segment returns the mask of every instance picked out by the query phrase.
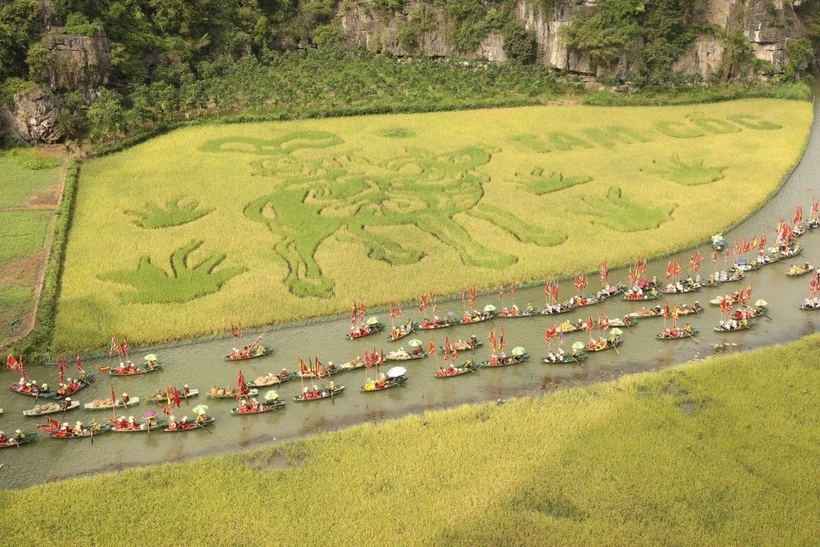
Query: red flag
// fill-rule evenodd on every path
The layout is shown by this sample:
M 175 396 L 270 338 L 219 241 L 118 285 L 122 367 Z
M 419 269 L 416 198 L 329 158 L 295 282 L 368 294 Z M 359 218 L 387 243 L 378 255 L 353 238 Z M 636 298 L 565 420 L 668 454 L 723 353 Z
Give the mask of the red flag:
M 239 337 L 238 332 L 235 325 L 231 321 L 231 328 L 232 336 L 233 338 L 237 338 Z
M 503 324 L 502 323 L 500 330 L 500 332 L 498 340 L 498 349 L 501 350 L 506 346 L 505 341 L 505 329 Z
M 127 338 L 127 336 L 124 336 L 123 341 L 120 345 L 120 355 L 124 355 L 127 356 L 129 351 L 129 346 Z
M 300 371 L 300 372 L 304 373 L 308 373 L 309 371 L 308 367 L 305 364 L 302 359 L 303 358 L 299 358 L 298 363 Z
M 391 321 L 395 319 L 394 308 L 392 300 L 389 304 L 389 314 Z
M 809 285 L 809 289 L 813 296 L 815 296 L 818 291 L 818 288 L 820 288 L 819 282 L 817 276 L 815 276 L 810 279 Z
M 576 275 L 574 279 L 574 284 L 575 288 L 579 290 L 583 289 L 583 287 L 581 277 Z
M 494 329 L 491 327 L 489 330 L 489 334 L 488 339 L 491 345 L 492 351 L 495 352 L 497 347 L 497 342 Z
M 401 305 L 400 303 L 397 303 L 397 306 L 396 317 L 399 318 L 402 316 L 402 312 Z
M 173 395 L 172 393 L 174 405 L 175 404 L 178 408 L 180 407 L 181 397 L 175 385 L 173 388 Z M 238 396 L 241 395 L 241 392 L 238 392 Z
M 713 252 L 712 256 L 712 260 L 711 260 L 713 264 L 716 264 L 718 257 L 719 253 L 717 249 L 716 248 Z
M 79 353 L 77 354 L 76 363 L 76 367 L 79 373 L 81 374 L 85 374 L 85 372 L 83 368 L 82 367 L 82 361 L 81 361 Z
M 499 300 L 500 298 L 503 302 L 504 294 L 503 284 L 499 286 Z
M 812 200 L 812 204 L 810 208 L 810 216 L 815 216 L 820 210 L 820 201 L 816 198 Z
M 587 322 L 586 329 L 587 332 L 590 333 L 593 331 L 594 327 L 594 322 L 592 316 L 590 315 Z
M 763 250 L 765 249 L 766 245 L 766 236 L 765 233 L 762 237 L 761 235 L 760 244 L 760 249 Z
M 752 293 L 752 285 L 749 285 L 749 286 L 746 291 L 745 298 L 747 301 L 751 299 Z
M 436 350 L 436 349 L 433 338 L 431 338 L 429 343 L 428 350 L 428 354 L 431 355 L 435 354 Z
M 608 261 L 604 260 L 602 265 L 600 274 L 601 282 L 604 287 L 609 287 L 609 272 L 607 262 Z
M 470 288 L 469 295 L 468 307 L 471 309 L 476 298 L 476 288 L 477 287 L 473 286 Z
M 317 375 L 321 378 L 325 376 L 326 375 L 326 371 L 323 365 L 319 360 L 318 357 L 315 359 L 316 365 L 316 369 Z
M 551 284 L 550 282 L 546 282 L 544 288 L 544 290 L 546 298 L 548 298 L 550 297 L 552 292 L 551 288 Z
M 544 337 L 546 342 L 549 343 L 551 340 L 553 336 L 553 334 L 552 329 L 548 328 L 547 328 L 545 332 L 545 336 Z
M 9 353 L 7 360 L 7 366 L 9 370 L 16 370 L 18 366 L 18 362 L 13 355 L 14 354 Z
M 671 313 L 668 301 L 664 303 L 663 315 L 665 318 L 669 318 L 671 314 Z
M 357 305 L 355 300 L 353 300 L 352 310 L 351 315 L 351 322 L 354 327 L 357 321 Z
M 117 400 L 113 385 L 111 385 L 111 397 L 112 405 L 116 407 L 117 401 Z
M 114 354 L 118 353 L 120 349 L 120 345 L 117 340 L 114 332 L 112 330 L 111 343 L 111 344 L 109 352 L 109 357 L 114 356 Z
M 162 413 L 166 416 L 171 416 L 171 410 L 160 403 L 158 403 L 161 409 Z
M 245 378 L 240 368 L 238 371 L 237 383 L 237 387 L 239 391 L 243 391 L 245 388 Z
M 64 373 L 67 368 L 67 363 L 64 357 L 60 356 L 57 360 L 58 380 L 60 384 L 64 383 Z
M 553 287 L 552 290 L 552 296 L 553 300 L 557 302 L 559 293 L 558 283 L 556 282 Z
M 367 309 L 364 301 L 362 300 L 359 305 L 359 315 L 362 320 L 364 320 L 366 313 L 366 309 Z
M 513 298 L 514 300 L 515 292 L 515 283 L 514 278 L 511 284 L 510 291 L 511 298 Z
M 796 209 L 793 221 L 794 224 L 800 223 L 802 221 L 803 209 L 802 205 L 798 205 Z
M 419 310 L 420 312 L 425 310 L 426 303 L 426 298 L 425 293 L 422 292 L 420 297 Z

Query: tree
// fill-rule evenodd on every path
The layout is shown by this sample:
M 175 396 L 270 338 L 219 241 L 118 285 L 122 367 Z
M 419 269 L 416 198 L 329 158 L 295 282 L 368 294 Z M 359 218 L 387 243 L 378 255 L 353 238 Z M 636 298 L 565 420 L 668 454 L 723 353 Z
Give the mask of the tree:
M 90 140 L 96 143 L 110 137 L 116 138 L 118 134 L 125 130 L 126 126 L 126 120 L 118 99 L 113 92 L 104 88 L 101 89 L 99 98 L 92 104 L 88 110 L 88 119 L 91 127 Z

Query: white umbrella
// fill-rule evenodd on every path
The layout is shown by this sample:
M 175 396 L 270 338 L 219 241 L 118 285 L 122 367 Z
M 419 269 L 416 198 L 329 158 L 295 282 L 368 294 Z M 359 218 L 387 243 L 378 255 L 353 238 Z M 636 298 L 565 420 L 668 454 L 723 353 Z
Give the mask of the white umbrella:
M 512 349 L 511 353 L 516 356 L 520 356 L 525 354 L 526 352 L 525 348 L 519 346 Z
M 264 395 L 264 399 L 267 401 L 271 401 L 278 400 L 279 396 L 277 392 L 274 390 L 270 390 Z
M 496 308 L 494 305 L 490 304 L 487 304 L 483 309 L 484 312 L 491 312 L 496 310 Z
M 613 335 L 619 335 L 623 333 L 623 331 L 619 328 L 614 328 L 610 330 L 610 333 Z
M 409 341 L 408 344 L 411 347 L 419 347 L 423 345 L 423 343 L 421 340 L 417 339 L 413 339 Z
M 585 346 L 583 342 L 578 341 L 578 342 L 573 343 L 572 348 L 573 349 L 577 350 L 581 350 L 585 348 Z
M 393 379 L 393 378 L 397 378 L 405 375 L 407 371 L 404 367 L 392 367 L 387 373 L 387 377 Z
M 768 304 L 765 300 L 761 299 L 760 299 L 755 302 L 755 306 L 766 307 Z
M 369 325 L 371 325 L 371 326 L 379 323 L 379 319 L 375 316 L 370 318 L 365 322 Z

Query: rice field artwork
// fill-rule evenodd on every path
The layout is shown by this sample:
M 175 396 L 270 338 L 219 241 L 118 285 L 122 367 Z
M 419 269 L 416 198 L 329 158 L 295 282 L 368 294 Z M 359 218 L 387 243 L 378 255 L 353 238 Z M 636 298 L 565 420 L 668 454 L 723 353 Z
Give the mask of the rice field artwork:
M 421 291 L 455 295 L 468 286 L 495 287 L 511 279 L 526 282 L 596 270 L 604 257 L 612 264 L 625 264 L 640 256 L 656 256 L 699 243 L 745 217 L 767 199 L 798 160 L 807 139 L 812 109 L 805 103 L 771 100 L 746 100 L 709 105 L 627 108 L 553 106 L 185 128 L 84 165 L 66 257 L 55 339 L 58 348 L 87 349 L 104 346 L 112 328 L 128 334 L 133 343 L 153 343 L 222 331 L 225 317 L 241 317 L 248 327 L 346 312 L 352 299 L 365 299 L 372 308 L 395 300 L 413 301 Z

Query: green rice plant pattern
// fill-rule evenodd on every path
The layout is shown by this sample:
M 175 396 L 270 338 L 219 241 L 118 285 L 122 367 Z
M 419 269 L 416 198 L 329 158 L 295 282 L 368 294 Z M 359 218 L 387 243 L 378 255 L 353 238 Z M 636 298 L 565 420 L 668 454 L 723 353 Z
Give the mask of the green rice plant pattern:
M 562 173 L 555 171 L 545 177 L 543 168 L 534 168 L 529 175 L 523 175 L 517 174 L 519 180 L 523 183 L 528 191 L 539 196 L 549 193 L 555 192 L 591 181 L 592 177 L 584 176 L 564 177 Z
M 121 294 L 123 301 L 134 303 L 176 303 L 187 302 L 218 291 L 224 283 L 247 270 L 243 267 L 236 267 L 225 269 L 216 273 L 212 272 L 225 258 L 224 254 L 213 254 L 195 265 L 189 264 L 188 256 L 204 242 L 194 240 L 176 250 L 170 258 L 171 270 L 170 274 L 163 269 L 151 263 L 150 256 L 141 256 L 137 270 L 123 270 L 110 272 L 101 276 L 103 280 L 130 285 L 138 290 Z
M 457 253 L 464 264 L 493 269 L 503 268 L 517 262 L 514 256 L 489 249 L 475 241 L 454 216 L 461 212 L 492 222 L 521 241 L 530 241 L 545 245 L 558 245 L 565 240 L 564 234 L 541 234 L 540 230 L 499 209 L 479 205 L 490 178 L 476 170 L 490 161 L 491 153 L 486 148 L 471 146 L 440 154 L 417 148 L 408 149 L 405 155 L 378 162 L 348 153 L 317 159 L 304 159 L 287 153 L 300 147 L 299 143 L 290 143 L 284 136 L 276 147 L 264 147 L 272 157 L 253 163 L 257 174 L 277 178 L 276 191 L 251 202 L 244 211 L 248 218 L 265 224 L 279 239 L 274 250 L 287 264 L 286 286 L 293 294 L 303 297 L 328 297 L 332 295 L 333 282 L 323 274 L 315 259 L 316 250 L 321 243 L 338 232 L 343 240 L 354 241 L 367 248 L 369 257 L 392 264 L 408 264 L 423 259 L 423 253 L 406 249 L 401 242 L 378 236 L 366 227 L 379 226 L 415 226 L 434 237 Z M 316 136 L 322 142 L 334 142 L 329 136 Z M 299 134 L 290 137 L 312 145 Z
M 585 214 L 597 217 L 593 222 L 603 225 L 615 231 L 622 232 L 631 232 L 648 230 L 657 228 L 663 223 L 668 220 L 675 207 L 674 205 L 667 205 L 655 207 L 645 207 L 624 198 L 620 187 L 610 187 L 604 200 L 596 200 L 586 197 L 581 199 L 593 210 L 585 212 Z
M 715 166 L 713 167 L 705 166 L 703 160 L 693 160 L 689 163 L 684 162 L 677 157 L 673 157 L 668 163 L 657 163 L 659 169 L 654 170 L 665 178 L 681 185 L 692 186 L 707 184 L 714 182 L 723 178 L 723 173 L 727 167 Z
M 185 197 L 177 196 L 167 201 L 166 208 L 162 208 L 152 202 L 147 204 L 144 211 L 126 210 L 125 213 L 135 218 L 135 223 L 139 226 L 148 229 L 164 228 L 178 226 L 197 220 L 216 210 L 214 208 L 198 209 L 200 203 L 194 200 L 184 204 L 179 204 Z

